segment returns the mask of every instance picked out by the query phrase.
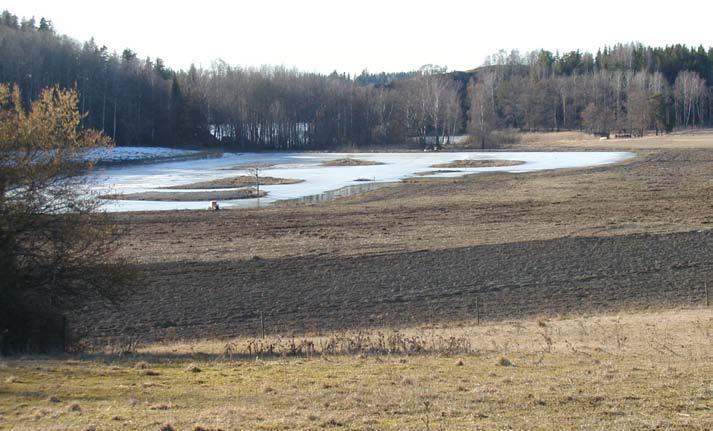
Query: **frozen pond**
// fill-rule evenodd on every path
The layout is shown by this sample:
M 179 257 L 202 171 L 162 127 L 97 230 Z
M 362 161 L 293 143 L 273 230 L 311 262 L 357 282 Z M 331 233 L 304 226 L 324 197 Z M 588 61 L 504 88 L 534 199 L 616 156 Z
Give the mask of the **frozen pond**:
M 509 160 L 524 161 L 521 165 L 483 168 L 451 168 L 459 172 L 443 172 L 426 175 L 433 177 L 455 177 L 478 172 L 505 172 L 518 173 L 554 169 L 588 167 L 618 162 L 633 157 L 633 153 L 621 152 L 415 152 L 411 153 L 225 153 L 222 157 L 209 159 L 119 166 L 97 169 L 93 175 L 96 181 L 94 189 L 102 193 L 135 193 L 151 191 L 169 191 L 161 188 L 249 174 L 244 165 L 258 164 L 268 166 L 260 170 L 260 176 L 301 179 L 303 183 L 280 185 L 261 185 L 261 190 L 267 191 L 268 195 L 260 199 L 260 205 L 266 205 L 277 201 L 317 195 L 355 185 L 396 182 L 423 172 L 438 170 L 430 165 L 445 163 L 457 160 Z M 110 211 L 133 211 L 207 208 L 208 200 L 193 202 L 119 201 L 106 201 L 106 209 Z M 345 166 L 322 166 L 323 161 L 350 158 L 384 163 L 379 165 Z M 251 207 L 257 204 L 256 198 L 220 202 L 222 207 Z M 178 193 L 189 190 L 169 190 Z
M 86 151 L 83 156 L 87 159 L 94 160 L 100 160 L 104 162 L 120 162 L 148 160 L 173 157 L 187 155 L 197 153 L 197 151 L 170 148 L 156 147 L 115 147 L 107 149 L 103 148 Z

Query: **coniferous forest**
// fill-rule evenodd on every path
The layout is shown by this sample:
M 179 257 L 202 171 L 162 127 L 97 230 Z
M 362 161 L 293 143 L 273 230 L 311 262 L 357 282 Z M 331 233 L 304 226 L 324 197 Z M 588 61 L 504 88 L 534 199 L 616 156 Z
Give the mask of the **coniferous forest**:
M 82 43 L 57 33 L 48 19 L 23 19 L 5 10 L 0 17 L 0 83 L 17 84 L 28 101 L 36 98 L 44 88 L 53 85 L 78 89 L 84 126 L 101 130 L 119 145 L 176 146 L 211 146 L 244 150 L 342 149 L 411 145 L 442 145 L 456 135 L 468 133 L 483 147 L 497 146 L 494 130 L 544 131 L 579 130 L 601 135 L 663 133 L 676 129 L 713 126 L 713 48 L 679 46 L 653 47 L 632 43 L 605 47 L 594 53 L 578 51 L 559 53 L 542 50 L 526 53 L 500 51 L 487 59 L 481 67 L 470 71 L 450 72 L 441 67 L 427 65 L 416 71 L 373 74 L 365 71 L 358 75 L 309 73 L 283 67 L 238 67 L 217 60 L 208 68 L 171 69 L 160 59 L 141 58 L 134 51 L 112 52 L 92 39 Z

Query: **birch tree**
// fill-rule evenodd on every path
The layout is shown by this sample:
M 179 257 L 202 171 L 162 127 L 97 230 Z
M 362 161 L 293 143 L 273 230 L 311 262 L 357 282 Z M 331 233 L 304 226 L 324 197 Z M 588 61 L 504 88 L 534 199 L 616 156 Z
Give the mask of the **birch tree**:
M 468 91 L 470 98 L 470 105 L 468 125 L 468 131 L 480 144 L 481 148 L 485 148 L 490 142 L 491 134 L 496 128 L 497 117 L 495 109 L 495 94 L 496 76 L 492 73 L 485 73 L 479 80 L 470 80 Z

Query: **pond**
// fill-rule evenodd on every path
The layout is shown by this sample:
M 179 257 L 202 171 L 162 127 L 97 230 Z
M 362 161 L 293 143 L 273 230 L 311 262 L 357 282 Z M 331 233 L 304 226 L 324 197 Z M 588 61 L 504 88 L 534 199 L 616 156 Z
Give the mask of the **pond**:
M 394 183 L 410 177 L 453 177 L 482 172 L 501 172 L 520 173 L 554 169 L 591 167 L 619 162 L 633 157 L 633 153 L 623 152 L 419 152 L 397 153 L 225 153 L 219 157 L 205 159 L 110 166 L 96 169 L 93 174 L 94 189 L 103 194 L 139 194 L 154 195 L 145 192 L 167 192 L 166 196 L 182 193 L 196 193 L 191 189 L 173 189 L 169 191 L 164 188 L 248 175 L 250 166 L 260 166 L 259 177 L 271 177 L 304 181 L 291 184 L 261 185 L 260 190 L 268 193 L 259 199 L 259 206 L 269 205 L 277 201 L 300 199 L 307 201 L 318 201 L 378 187 L 387 183 Z M 131 211 L 193 209 L 206 209 L 211 198 L 193 201 L 104 200 L 107 211 Z M 257 198 L 220 200 L 221 207 L 252 207 L 258 205 Z M 487 167 L 469 167 L 469 163 L 461 162 L 454 168 L 432 167 L 450 162 L 484 160 Z M 121 158 L 120 153 L 134 154 L 143 152 L 134 148 L 123 147 L 112 157 Z M 497 166 L 494 160 L 518 161 L 523 163 L 507 166 Z M 221 195 L 228 189 L 211 189 L 204 186 L 200 189 L 208 197 L 212 190 Z M 342 163 L 328 163 L 335 160 Z M 365 164 L 371 162 L 380 164 Z

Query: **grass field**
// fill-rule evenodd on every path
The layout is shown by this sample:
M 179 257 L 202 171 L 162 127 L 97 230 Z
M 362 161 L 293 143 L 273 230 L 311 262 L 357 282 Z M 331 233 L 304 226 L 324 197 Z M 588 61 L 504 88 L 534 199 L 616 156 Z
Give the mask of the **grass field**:
M 330 333 L 299 338 L 238 339 L 164 343 L 144 346 L 135 353 L 121 356 L 111 349 L 87 355 L 49 358 L 21 358 L 1 363 L 0 429 L 95 429 L 158 430 L 167 423 L 177 430 L 220 429 L 358 429 L 391 430 L 591 429 L 612 430 L 653 429 L 705 430 L 713 426 L 713 312 L 704 308 L 673 311 L 561 319 L 524 320 L 474 326 L 474 322 L 386 331 Z M 409 353 L 388 353 L 389 347 L 399 352 L 399 346 L 409 346 Z M 314 351 L 303 346 L 314 345 Z
M 199 430 L 358 429 L 388 430 L 597 429 L 606 430 L 713 429 L 713 311 L 705 307 L 708 281 L 713 280 L 713 182 L 713 132 L 603 141 L 579 133 L 526 134 L 511 150 L 632 150 L 638 156 L 621 164 L 578 170 L 562 170 L 515 175 L 490 174 L 451 179 L 413 179 L 398 185 L 320 205 L 287 205 L 236 211 L 174 211 L 115 215 L 129 233 L 121 242 L 121 254 L 133 263 L 138 282 L 117 307 L 99 299 L 87 300 L 69 321 L 85 352 L 63 356 L 11 358 L 0 362 L 0 430 L 151 429 Z M 267 335 L 262 337 L 261 315 Z

